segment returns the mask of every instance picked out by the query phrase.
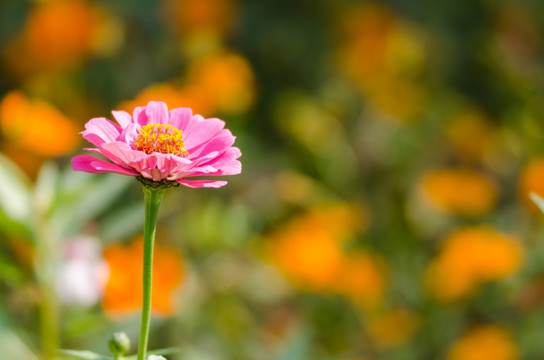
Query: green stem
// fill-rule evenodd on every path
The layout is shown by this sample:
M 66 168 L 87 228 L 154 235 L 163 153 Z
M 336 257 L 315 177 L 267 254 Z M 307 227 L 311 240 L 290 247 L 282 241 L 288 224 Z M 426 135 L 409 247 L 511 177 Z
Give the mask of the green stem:
M 151 308 L 152 280 L 153 255 L 155 232 L 157 216 L 162 197 L 164 193 L 164 189 L 155 189 L 144 186 L 145 215 L 144 232 L 144 250 L 143 273 L 143 301 L 141 325 L 139 342 L 137 360 L 145 360 L 147 348 L 150 322 Z
M 40 306 L 40 336 L 42 343 L 43 358 L 46 360 L 54 360 L 55 353 L 59 346 L 59 310 L 58 301 L 55 289 L 55 265 L 58 261 L 57 241 L 46 221 L 44 215 L 40 213 L 38 216 L 37 227 L 37 236 L 35 258 L 35 267 L 42 298 Z

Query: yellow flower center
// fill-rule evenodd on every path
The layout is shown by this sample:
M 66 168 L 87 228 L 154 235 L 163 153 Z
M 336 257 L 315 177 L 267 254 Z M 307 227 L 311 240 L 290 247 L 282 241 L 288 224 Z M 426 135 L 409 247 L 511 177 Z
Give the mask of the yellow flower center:
M 185 145 L 182 139 L 182 131 L 171 125 L 159 124 L 149 124 L 142 127 L 139 131 L 139 133 L 133 144 L 134 148 L 149 154 L 157 152 L 185 157 L 190 154 L 184 149 Z

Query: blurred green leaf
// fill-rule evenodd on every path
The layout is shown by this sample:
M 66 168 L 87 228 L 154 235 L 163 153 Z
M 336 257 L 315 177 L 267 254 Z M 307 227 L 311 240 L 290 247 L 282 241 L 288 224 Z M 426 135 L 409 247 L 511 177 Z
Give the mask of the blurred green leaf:
M 73 183 L 74 179 L 73 175 L 69 175 L 69 180 L 67 186 L 68 191 L 63 191 L 59 199 L 51 217 L 51 222 L 62 236 L 66 236 L 78 232 L 84 224 L 95 218 L 102 212 L 118 200 L 124 190 L 131 184 L 135 183 L 134 178 L 115 174 L 106 174 L 99 176 L 88 177 L 84 173 L 77 184 Z M 61 181 L 61 187 L 63 189 L 62 184 L 67 180 Z
M 300 360 L 309 359 L 310 354 L 311 342 L 312 337 L 311 333 L 308 328 L 301 328 L 293 333 L 286 341 L 283 348 L 280 352 L 276 359 L 277 360 Z
M 0 226 L 9 233 L 14 233 L 29 232 L 30 222 L 32 214 L 31 198 L 30 194 L 31 184 L 29 179 L 9 160 L 0 154 Z
M 116 240 L 136 235 L 143 230 L 144 210 L 144 204 L 142 200 L 140 202 L 126 206 L 123 208 L 116 211 L 105 219 L 104 220 L 101 225 L 100 232 L 100 238 L 106 240 Z
M 57 189 L 59 173 L 57 166 L 52 162 L 46 162 L 40 170 L 34 190 L 34 205 L 41 214 L 47 214 L 51 208 L 57 194 Z
M 39 360 L 38 358 L 24 340 L 17 334 L 16 330 L 11 327 L 11 323 L 8 318 L 6 312 L 0 307 L 0 349 L 2 349 L 2 358 L 9 359 Z
M 62 356 L 61 357 L 60 359 L 64 359 L 67 357 L 72 359 L 91 360 L 111 360 L 114 358 L 98 354 L 88 350 L 57 350 L 58 354 Z

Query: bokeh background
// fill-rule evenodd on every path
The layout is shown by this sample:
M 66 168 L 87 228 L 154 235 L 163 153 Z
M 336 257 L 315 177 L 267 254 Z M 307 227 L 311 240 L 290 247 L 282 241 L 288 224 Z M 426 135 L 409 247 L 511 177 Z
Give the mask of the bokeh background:
M 205 116 L 224 119 L 242 151 L 243 172 L 221 190 L 177 188 L 167 191 L 159 217 L 150 348 L 179 347 L 181 352 L 167 357 L 173 360 L 293 360 L 316 359 L 361 360 L 507 360 L 544 358 L 544 216 L 527 196 L 530 192 L 544 194 L 544 14 L 539 0 L 379 1 L 318 0 L 102 0 L 0 1 L 0 347 L 3 358 L 14 360 L 52 360 L 57 347 L 107 352 L 107 340 L 114 331 L 125 331 L 136 345 L 139 327 L 143 195 L 135 179 L 118 175 L 73 173 L 68 160 L 87 146 L 78 133 L 89 118 L 109 115 L 115 108 L 129 111 L 152 100 L 165 100 L 171 108 L 186 106 Z

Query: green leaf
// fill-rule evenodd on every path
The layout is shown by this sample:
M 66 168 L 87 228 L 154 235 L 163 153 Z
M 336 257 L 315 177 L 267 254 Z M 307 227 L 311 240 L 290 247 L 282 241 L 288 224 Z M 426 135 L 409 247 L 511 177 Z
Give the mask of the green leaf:
M 90 177 L 86 174 L 78 173 L 79 182 L 74 180 L 74 174 L 67 175 L 67 179 L 62 179 L 60 188 L 64 189 L 63 182 L 66 182 L 66 189 L 61 195 L 51 217 L 51 224 L 52 222 L 60 235 L 67 236 L 79 232 L 84 224 L 94 219 L 101 213 L 118 200 L 123 191 L 131 184 L 135 183 L 133 177 L 123 176 L 116 174 L 106 174 L 100 175 L 94 174 Z
M 4 156 L 0 155 L 0 227 L 2 227 L 9 233 L 30 233 L 30 222 L 32 214 L 31 191 L 31 185 L 30 181 L 9 159 Z
M 46 162 L 40 170 L 34 190 L 34 204 L 35 206 L 41 214 L 47 214 L 50 210 L 57 195 L 57 189 L 59 174 L 57 166 L 52 162 Z
M 11 319 L 9 319 L 7 311 L 0 307 L 0 349 L 2 349 L 2 358 L 9 359 L 39 360 L 37 356 L 32 350 L 27 341 L 23 337 L 24 333 L 19 333 L 13 326 Z
M 312 336 L 310 332 L 307 328 L 301 328 L 290 336 L 285 343 L 283 348 L 280 352 L 279 356 L 276 357 L 276 360 L 302 360 L 311 358 L 309 352 L 310 352 Z
M 130 204 L 116 211 L 102 221 L 100 229 L 100 238 L 109 241 L 116 240 L 133 236 L 142 232 L 144 217 L 144 205 L 143 201 L 138 201 L 140 202 Z
M 111 360 L 114 358 L 106 356 L 87 350 L 73 350 L 61 349 L 56 352 L 61 356 L 60 359 L 64 359 L 66 358 L 70 359 L 91 360 Z
M 530 197 L 533 202 L 537 205 L 542 212 L 544 212 L 544 199 L 535 193 L 530 193 Z

